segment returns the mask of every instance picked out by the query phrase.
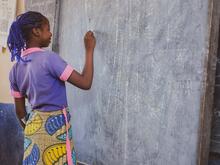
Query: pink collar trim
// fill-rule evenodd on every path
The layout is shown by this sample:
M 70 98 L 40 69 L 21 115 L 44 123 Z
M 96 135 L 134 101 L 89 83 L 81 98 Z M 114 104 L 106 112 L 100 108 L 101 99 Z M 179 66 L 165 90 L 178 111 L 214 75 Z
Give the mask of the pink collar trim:
M 29 48 L 21 52 L 21 57 L 25 56 L 31 53 L 39 51 L 45 51 L 43 49 L 36 47 L 32 47 L 34 48 Z

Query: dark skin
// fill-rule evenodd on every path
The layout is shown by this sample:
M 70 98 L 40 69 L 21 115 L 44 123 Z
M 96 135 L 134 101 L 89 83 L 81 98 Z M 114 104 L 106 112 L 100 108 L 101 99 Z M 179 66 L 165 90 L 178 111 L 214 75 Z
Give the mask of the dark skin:
M 96 40 L 94 36 L 93 32 L 89 31 L 85 34 L 84 38 L 84 42 L 86 55 L 84 67 L 82 73 L 80 73 L 75 70 L 74 69 L 67 81 L 73 85 L 84 90 L 88 90 L 91 88 L 93 77 L 93 70 L 94 68 L 93 63 L 93 59 L 94 49 L 96 44 Z M 50 28 L 48 20 L 47 20 L 43 23 L 41 28 L 33 28 L 28 40 L 26 44 L 28 49 L 29 48 L 38 47 L 40 48 L 49 46 L 51 40 L 52 34 L 50 31 Z M 20 120 L 26 116 L 25 103 L 25 97 L 21 97 L 23 98 L 16 98 L 14 99 L 16 112 L 17 116 L 19 119 L 22 127 L 25 128 L 25 124 Z

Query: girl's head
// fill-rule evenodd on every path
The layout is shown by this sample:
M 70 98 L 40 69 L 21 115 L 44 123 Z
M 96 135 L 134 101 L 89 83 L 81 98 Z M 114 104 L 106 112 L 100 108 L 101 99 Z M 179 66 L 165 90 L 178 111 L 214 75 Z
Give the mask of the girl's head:
M 15 60 L 16 57 L 17 61 L 23 60 L 21 57 L 21 50 L 25 50 L 26 48 L 33 47 L 46 47 L 49 45 L 51 38 L 52 35 L 50 31 L 50 28 L 48 19 L 44 16 L 41 13 L 32 11 L 29 11 L 25 13 L 20 15 L 15 19 L 17 20 L 13 22 L 10 28 L 10 30 L 7 42 L 8 47 L 11 53 L 11 61 Z

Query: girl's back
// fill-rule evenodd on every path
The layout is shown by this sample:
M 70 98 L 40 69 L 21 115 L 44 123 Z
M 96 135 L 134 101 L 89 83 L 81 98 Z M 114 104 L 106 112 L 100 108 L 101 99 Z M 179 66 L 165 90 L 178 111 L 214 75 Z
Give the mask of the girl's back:
M 68 77 L 72 71 L 72 67 L 68 65 L 65 61 L 60 58 L 59 55 L 51 51 L 46 51 L 42 49 L 38 48 L 32 48 L 25 50 L 22 54 L 22 58 L 25 60 L 29 60 L 29 62 L 20 62 L 16 63 L 10 73 L 10 81 L 15 83 L 11 84 L 17 84 L 11 87 L 13 96 L 27 96 L 28 99 L 33 109 L 39 109 L 43 111 L 49 111 L 62 109 L 62 108 L 67 106 L 66 92 L 65 87 L 65 82 L 66 80 L 64 76 Z

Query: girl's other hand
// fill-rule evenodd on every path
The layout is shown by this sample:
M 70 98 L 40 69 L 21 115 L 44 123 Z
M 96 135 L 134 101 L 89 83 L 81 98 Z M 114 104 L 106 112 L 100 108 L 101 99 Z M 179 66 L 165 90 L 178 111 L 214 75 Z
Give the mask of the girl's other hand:
M 88 31 L 85 35 L 84 38 L 84 42 L 86 51 L 93 51 L 95 47 L 96 43 L 96 40 L 93 32 L 92 31 Z

